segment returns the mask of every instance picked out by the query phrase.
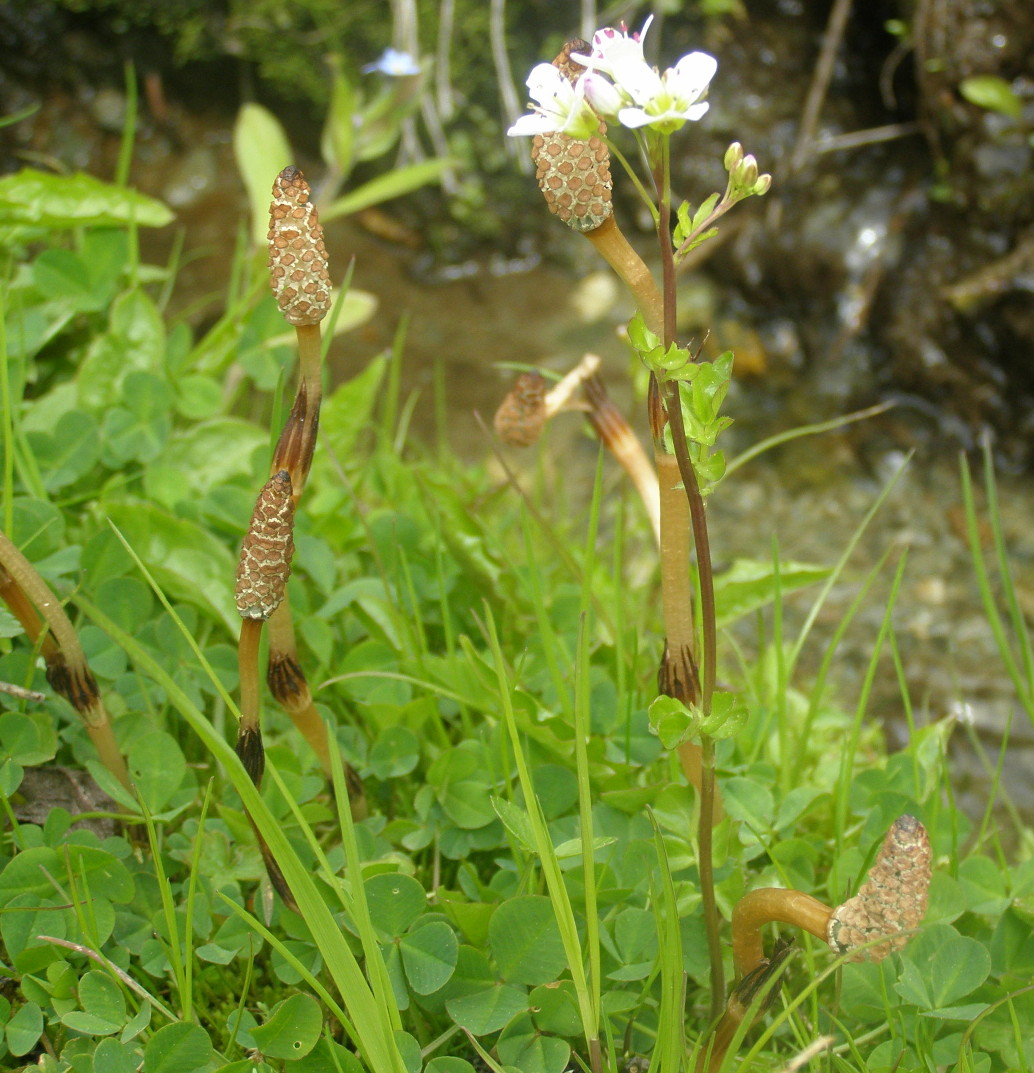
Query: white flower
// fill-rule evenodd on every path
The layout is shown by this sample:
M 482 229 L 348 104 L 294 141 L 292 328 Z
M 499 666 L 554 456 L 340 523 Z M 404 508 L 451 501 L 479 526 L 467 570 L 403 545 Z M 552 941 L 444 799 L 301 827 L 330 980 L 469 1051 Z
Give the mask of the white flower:
M 616 115 L 623 126 L 634 128 L 650 125 L 663 133 L 671 133 L 677 130 L 687 121 L 699 121 L 708 110 L 710 104 L 701 100 L 717 70 L 717 62 L 710 54 L 695 52 L 681 58 L 674 68 L 667 69 L 658 79 L 658 89 L 650 94 L 632 94 L 636 106 L 623 108 Z
M 652 14 L 644 24 L 642 31 L 629 35 L 627 28 L 623 22 L 620 31 L 609 27 L 596 31 L 592 40 L 592 51 L 590 57 L 572 53 L 572 59 L 594 70 L 601 71 L 611 76 L 615 82 L 620 82 L 620 73 L 624 68 L 632 69 L 645 64 L 643 49 L 643 42 L 653 19 Z
M 586 140 L 598 131 L 599 118 L 585 99 L 584 84 L 581 78 L 574 84 L 551 63 L 539 63 L 530 73 L 526 83 L 533 101 L 531 114 L 520 117 L 507 131 L 508 136 L 521 136 L 561 132 L 574 138 Z
M 378 72 L 391 77 L 403 77 L 416 75 L 420 73 L 420 67 L 418 63 L 409 53 L 388 47 L 376 62 L 365 65 L 362 69 L 363 73 Z
M 717 69 L 717 60 L 704 52 L 694 52 L 683 57 L 662 75 L 644 59 L 643 41 L 652 21 L 652 15 L 640 33 L 630 35 L 623 24 L 620 31 L 610 28 L 596 31 L 590 56 L 573 54 L 571 58 L 589 68 L 583 78 L 587 99 L 601 116 L 616 117 L 622 125 L 632 128 L 651 126 L 663 133 L 672 133 L 686 122 L 699 120 L 710 106 L 702 100 Z M 609 76 L 609 83 L 601 75 Z

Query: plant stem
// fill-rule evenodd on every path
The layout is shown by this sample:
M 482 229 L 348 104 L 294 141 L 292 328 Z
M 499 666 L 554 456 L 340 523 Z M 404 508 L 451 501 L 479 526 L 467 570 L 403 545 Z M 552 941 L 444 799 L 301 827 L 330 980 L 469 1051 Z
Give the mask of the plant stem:
M 644 506 L 658 545 L 661 540 L 658 478 L 638 438 L 621 412 L 609 397 L 599 376 L 593 375 L 584 381 L 583 392 L 589 406 L 587 417 L 598 437 L 613 454 L 632 482 Z
M 331 738 L 324 720 L 316 709 L 309 686 L 298 657 L 289 598 L 286 594 L 283 602 L 267 621 L 269 648 L 267 683 L 271 693 L 315 752 L 328 779 L 332 776 Z M 352 767 L 345 763 L 344 768 L 351 813 L 355 822 L 366 817 L 367 809 L 362 782 Z
M 0 596 L 16 616 L 33 644 L 39 643 L 47 668 L 47 680 L 54 689 L 68 700 L 79 715 L 103 765 L 135 796 L 127 766 L 118 745 L 96 681 L 88 665 L 76 631 L 57 598 L 17 546 L 0 530 Z
M 620 277 L 632 294 L 650 331 L 659 336 L 663 333 L 664 319 L 663 300 L 649 269 L 622 233 L 612 215 L 598 227 L 585 233 L 600 254 Z
M 761 928 L 768 923 L 779 922 L 797 926 L 828 943 L 827 929 L 834 910 L 811 896 L 799 891 L 780 888 L 760 888 L 748 892 L 734 906 L 731 924 L 734 963 L 738 975 L 745 976 L 765 959 L 761 936 Z
M 677 380 L 664 384 L 663 402 L 671 430 L 675 457 L 688 505 L 696 553 L 700 595 L 700 615 L 703 657 L 700 707 L 705 721 L 710 714 L 716 675 L 717 634 L 713 584 L 713 572 L 704 505 L 696 475 L 689 456 Z M 711 973 L 711 1019 L 719 1015 L 723 1006 L 725 983 L 719 931 L 720 927 L 714 883 L 713 848 L 713 826 L 717 819 L 714 740 L 705 734 L 700 745 L 700 810 L 698 832 L 698 847 L 701 894 Z M 660 137 L 658 151 L 651 155 L 659 209 L 658 231 L 662 272 L 663 315 L 663 342 L 666 348 L 674 344 L 676 332 L 676 288 L 674 254 L 671 237 L 670 143 L 668 137 Z M 669 652 L 676 656 L 673 640 L 669 636 Z M 688 561 L 683 559 L 681 570 L 688 573 Z
M 254 784 L 260 787 L 264 765 L 264 755 L 261 738 L 259 672 L 259 649 L 263 620 L 247 618 L 242 620 L 238 651 L 238 659 L 240 686 L 240 712 L 241 716 L 236 751 Z

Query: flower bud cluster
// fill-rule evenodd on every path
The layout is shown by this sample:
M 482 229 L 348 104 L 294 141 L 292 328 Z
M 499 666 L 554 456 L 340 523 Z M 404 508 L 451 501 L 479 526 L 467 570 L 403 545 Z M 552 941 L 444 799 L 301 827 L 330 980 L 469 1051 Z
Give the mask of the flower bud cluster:
M 770 174 L 760 174 L 756 158 L 750 154 L 744 154 L 743 147 L 737 142 L 733 142 L 725 153 L 724 166 L 729 175 L 729 187 L 726 195 L 739 199 L 754 195 L 764 195 L 771 186 L 772 178 Z

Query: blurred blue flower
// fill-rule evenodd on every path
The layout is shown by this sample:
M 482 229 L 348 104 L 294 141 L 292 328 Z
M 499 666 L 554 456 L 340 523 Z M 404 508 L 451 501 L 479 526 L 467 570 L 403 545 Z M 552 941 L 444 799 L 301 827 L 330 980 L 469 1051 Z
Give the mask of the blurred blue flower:
M 420 65 L 409 53 L 388 47 L 376 62 L 365 65 L 362 69 L 363 73 L 377 72 L 392 77 L 403 77 L 416 75 L 420 73 Z

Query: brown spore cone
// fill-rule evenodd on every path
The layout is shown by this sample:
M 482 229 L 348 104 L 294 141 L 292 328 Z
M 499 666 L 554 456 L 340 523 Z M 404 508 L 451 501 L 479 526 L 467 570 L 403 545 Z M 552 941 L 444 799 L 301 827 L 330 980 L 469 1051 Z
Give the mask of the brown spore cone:
M 602 137 L 607 127 L 600 121 L 600 136 L 593 136 L 587 140 L 575 139 L 561 132 L 551 132 L 533 136 L 531 154 L 536 167 L 536 178 L 550 211 L 575 230 L 583 232 L 594 230 L 613 214 L 612 194 L 613 182 L 611 174 L 609 151 Z M 587 53 L 591 48 L 584 40 L 573 40 L 566 44 L 552 63 L 571 81 L 575 82 L 585 69 L 570 57 L 572 53 Z
M 316 325 L 328 314 L 331 302 L 331 289 L 326 248 L 317 210 L 310 200 L 311 191 L 302 171 L 293 165 L 280 172 L 273 185 L 273 199 L 270 206 L 269 249 L 269 267 L 271 287 L 280 309 L 286 320 L 296 327 Z
M 840 954 L 885 935 L 887 941 L 859 953 L 853 960 L 881 960 L 907 943 L 909 932 L 919 926 L 926 912 L 932 864 L 931 846 L 926 829 L 915 816 L 906 815 L 899 818 L 888 832 L 865 881 L 856 895 L 833 911 L 828 926 L 828 939 L 831 949 Z
M 294 550 L 293 536 L 294 510 L 291 479 L 286 471 L 280 470 L 268 480 L 259 494 L 249 527 L 243 542 L 237 570 L 235 595 L 238 612 L 244 619 L 267 620 L 284 598 Z

